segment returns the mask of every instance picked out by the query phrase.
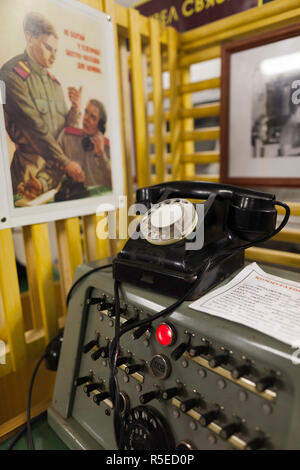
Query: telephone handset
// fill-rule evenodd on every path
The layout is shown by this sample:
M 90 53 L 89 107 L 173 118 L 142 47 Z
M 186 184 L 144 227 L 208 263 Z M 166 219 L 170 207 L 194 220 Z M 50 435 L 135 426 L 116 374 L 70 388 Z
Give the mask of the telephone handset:
M 136 203 L 139 209 L 144 208 L 144 214 L 136 231 L 128 241 L 113 263 L 115 279 L 155 290 L 164 294 L 179 297 L 188 292 L 195 281 L 200 280 L 197 287 L 188 300 L 197 298 L 242 266 L 244 262 L 244 249 L 271 237 L 280 231 L 288 221 L 289 209 L 285 204 L 275 200 L 275 195 L 233 186 L 214 183 L 189 181 L 175 181 L 138 189 L 136 193 Z M 275 205 L 280 205 L 285 208 L 286 214 L 280 226 L 276 229 L 277 211 Z M 187 199 L 199 200 L 199 203 L 193 203 Z
M 88 135 L 87 135 L 83 137 L 82 142 L 82 146 L 84 150 L 89 151 L 93 151 L 94 149 L 94 144 L 92 141 L 90 136 Z M 106 129 L 106 120 L 102 118 L 98 120 L 98 129 L 104 136 Z

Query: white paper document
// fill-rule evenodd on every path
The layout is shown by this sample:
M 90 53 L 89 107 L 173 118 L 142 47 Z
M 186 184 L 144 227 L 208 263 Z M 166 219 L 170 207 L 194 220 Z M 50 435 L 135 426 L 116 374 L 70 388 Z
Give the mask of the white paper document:
M 246 267 L 233 279 L 228 283 L 192 303 L 189 307 L 193 309 L 245 325 L 277 339 L 294 347 L 300 347 L 300 283 L 275 276 L 265 273 L 255 262 Z

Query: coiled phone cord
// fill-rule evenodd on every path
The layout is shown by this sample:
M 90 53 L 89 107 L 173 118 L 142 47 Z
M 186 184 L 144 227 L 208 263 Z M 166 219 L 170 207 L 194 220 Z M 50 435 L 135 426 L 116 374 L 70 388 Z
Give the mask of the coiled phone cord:
M 274 205 L 279 205 L 285 209 L 285 215 L 279 226 L 275 229 L 271 235 L 263 237 L 255 241 L 244 244 L 219 255 L 210 258 L 200 276 L 195 282 L 186 294 L 171 305 L 154 315 L 126 326 L 120 327 L 120 314 L 119 281 L 115 281 L 114 287 L 115 301 L 115 310 L 116 314 L 115 319 L 115 336 L 111 343 L 109 352 L 110 370 L 110 377 L 109 381 L 110 389 L 110 393 L 115 407 L 114 416 L 114 423 L 115 437 L 119 450 L 124 450 L 124 423 L 120 407 L 120 396 L 118 380 L 116 375 L 117 369 L 116 365 L 117 361 L 120 344 L 120 338 L 126 333 L 133 329 L 147 324 L 151 324 L 153 321 L 169 314 L 173 311 L 189 297 L 198 286 L 201 281 L 213 262 L 216 262 L 219 258 L 231 253 L 246 249 L 254 245 L 265 241 L 271 238 L 281 231 L 287 223 L 290 215 L 290 209 L 288 205 L 279 201 L 274 201 Z

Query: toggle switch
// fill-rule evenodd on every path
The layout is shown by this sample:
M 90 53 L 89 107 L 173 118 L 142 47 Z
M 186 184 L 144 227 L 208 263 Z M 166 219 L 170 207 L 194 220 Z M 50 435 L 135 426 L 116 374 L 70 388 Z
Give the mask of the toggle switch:
M 107 302 L 100 302 L 102 303 L 98 303 L 97 308 L 98 312 L 99 311 L 109 310 L 114 307 L 114 304 Z
M 181 387 L 174 387 L 166 390 L 162 392 L 162 397 L 164 400 L 168 400 L 178 395 L 181 395 L 183 389 L 182 385 Z
M 89 395 L 90 393 L 91 392 L 100 388 L 101 386 L 101 384 L 99 383 L 88 383 L 90 384 L 86 384 L 83 389 L 85 393 Z
M 126 363 L 130 363 L 132 359 L 132 357 L 130 356 L 124 356 L 122 357 L 118 357 L 117 361 L 116 362 L 117 367 L 118 367 Z
M 247 442 L 246 450 L 258 450 L 262 448 L 265 444 L 266 440 L 264 437 L 257 437 L 252 439 Z
M 92 378 L 89 376 L 82 376 L 84 377 L 80 377 L 75 380 L 74 381 L 74 386 L 77 386 L 75 387 L 82 385 L 90 380 Z
M 204 355 L 208 353 L 209 349 L 209 344 L 208 342 L 198 346 L 191 346 L 189 349 L 189 353 L 191 357 L 196 357 L 201 355 L 202 354 Z
M 100 353 L 102 358 L 107 358 L 109 355 L 109 343 L 105 346 L 100 348 L 100 349 L 98 350 L 102 352 Z
M 98 349 L 91 354 L 91 358 L 95 361 L 99 359 L 101 356 L 102 352 L 104 348 L 102 347 Z
M 132 364 L 134 365 L 130 365 L 126 366 L 125 371 L 127 375 L 131 375 L 137 372 L 143 371 L 145 367 L 144 364 Z
M 93 401 L 98 405 L 103 401 L 108 398 L 109 398 L 109 392 L 100 392 L 100 393 L 93 396 Z
M 241 427 L 241 424 L 238 422 L 233 422 L 223 427 L 220 432 L 220 437 L 225 440 L 229 439 L 232 435 L 240 431 Z
M 182 412 L 186 413 L 193 408 L 199 406 L 200 402 L 200 397 L 196 397 L 198 398 L 194 398 L 186 400 L 181 403 L 180 408 Z
M 104 302 L 106 298 L 106 297 L 104 294 L 102 297 L 98 298 L 91 298 L 87 300 L 87 304 L 90 305 L 100 304 Z
M 204 427 L 208 426 L 212 421 L 218 417 L 219 413 L 219 408 L 215 408 L 213 409 L 208 411 L 202 414 L 200 420 L 200 424 Z
M 148 329 L 149 331 L 150 325 L 144 325 L 139 328 L 133 331 L 132 336 L 134 340 L 139 339 Z
M 275 375 L 270 375 L 262 378 L 256 382 L 256 388 L 258 392 L 264 392 L 267 388 L 272 387 L 275 383 L 276 379 Z
M 145 404 L 153 400 L 154 399 L 159 398 L 161 394 L 160 390 L 155 390 L 151 391 L 142 395 L 140 395 L 139 399 L 141 404 Z
M 123 323 L 122 328 L 124 328 L 136 322 L 137 320 L 138 322 L 138 318 L 134 317 L 131 317 L 133 318 L 129 318 L 126 322 Z
M 213 357 L 209 360 L 209 365 L 211 368 L 215 368 L 221 365 L 227 364 L 229 358 L 228 354 L 220 354 Z
M 89 352 L 93 347 L 99 344 L 99 339 L 94 339 L 96 340 L 93 340 L 89 342 L 85 345 L 83 347 L 83 353 L 85 354 Z
M 250 363 L 246 363 L 235 367 L 232 369 L 231 374 L 232 378 L 237 379 L 238 379 L 241 377 L 249 374 L 251 367 Z
M 171 358 L 176 361 L 178 360 L 189 347 L 189 343 L 181 343 L 178 347 L 173 350 L 171 354 Z
M 116 312 L 115 305 L 113 305 L 108 311 L 108 317 L 110 317 L 111 318 L 116 316 Z M 120 308 L 119 311 L 120 315 L 128 313 L 127 312 L 127 307 L 125 308 Z

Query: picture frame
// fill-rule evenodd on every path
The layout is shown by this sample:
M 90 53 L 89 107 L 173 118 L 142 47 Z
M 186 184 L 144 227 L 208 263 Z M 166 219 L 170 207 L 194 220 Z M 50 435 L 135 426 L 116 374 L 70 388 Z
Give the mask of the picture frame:
M 2 14 L 0 36 L 5 47 L 0 49 L 0 80 L 2 101 L 0 111 L 0 229 L 9 228 L 110 211 L 118 207 L 120 198 L 124 193 L 124 175 L 122 141 L 113 22 L 110 16 L 75 0 L 3 0 L 1 4 Z
M 297 135 L 300 128 L 300 25 L 296 24 L 228 43 L 222 45 L 221 113 L 220 119 L 221 133 L 220 143 L 221 147 L 221 182 L 243 186 L 286 187 L 300 187 L 300 140 Z

